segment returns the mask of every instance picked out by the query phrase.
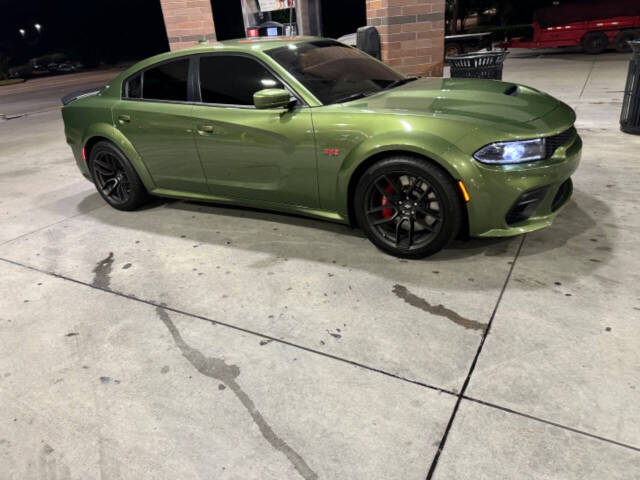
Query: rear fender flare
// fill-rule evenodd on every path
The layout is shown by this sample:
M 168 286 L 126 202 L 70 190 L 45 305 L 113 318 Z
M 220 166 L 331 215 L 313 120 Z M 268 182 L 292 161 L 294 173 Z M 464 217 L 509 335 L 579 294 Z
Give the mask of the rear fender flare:
M 131 163 L 148 191 L 155 190 L 156 186 L 142 158 L 128 139 L 116 128 L 110 124 L 102 122 L 92 124 L 85 133 L 82 143 L 84 147 L 92 138 L 101 137 L 110 141 L 124 153 Z

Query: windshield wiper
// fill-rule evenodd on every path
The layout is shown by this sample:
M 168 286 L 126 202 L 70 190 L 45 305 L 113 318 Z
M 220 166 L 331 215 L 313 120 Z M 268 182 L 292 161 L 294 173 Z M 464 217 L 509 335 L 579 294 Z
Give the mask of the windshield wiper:
M 417 77 L 407 77 L 395 81 L 386 86 L 383 90 L 386 90 L 397 87 L 416 80 L 419 78 Z

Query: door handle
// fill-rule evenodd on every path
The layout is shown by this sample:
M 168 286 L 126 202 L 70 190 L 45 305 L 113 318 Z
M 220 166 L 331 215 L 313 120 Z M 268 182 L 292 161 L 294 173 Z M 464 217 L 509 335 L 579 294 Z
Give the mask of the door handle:
M 198 125 L 198 132 L 202 134 L 210 134 L 214 132 L 214 127 L 211 125 Z
M 123 115 L 118 115 L 118 121 L 120 124 L 129 123 L 131 119 L 129 115 L 127 115 L 121 114 Z

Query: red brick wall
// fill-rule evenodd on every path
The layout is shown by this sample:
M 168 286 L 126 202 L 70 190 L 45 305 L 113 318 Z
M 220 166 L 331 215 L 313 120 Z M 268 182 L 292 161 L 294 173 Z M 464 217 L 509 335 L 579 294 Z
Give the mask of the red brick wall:
M 170 47 L 171 51 L 197 44 L 199 40 L 216 40 L 216 36 L 211 7 L 210 0 L 160 0 Z
M 437 76 L 442 76 L 444 51 L 444 22 L 445 0 L 366 0 L 367 14 L 367 23 L 377 27 L 381 37 L 382 55 L 383 61 L 408 75 Z

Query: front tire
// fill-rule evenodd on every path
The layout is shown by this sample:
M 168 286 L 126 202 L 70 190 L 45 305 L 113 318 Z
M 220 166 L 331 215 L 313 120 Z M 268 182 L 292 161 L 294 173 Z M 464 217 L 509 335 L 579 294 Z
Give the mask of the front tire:
M 90 150 L 89 169 L 97 191 L 109 205 L 118 210 L 129 211 L 135 210 L 148 200 L 148 193 L 137 173 L 128 159 L 115 145 L 107 141 L 100 141 Z
M 394 256 L 405 258 L 422 258 L 433 254 L 446 247 L 457 234 L 460 229 L 463 217 L 461 201 L 454 183 L 447 173 L 438 166 L 427 161 L 411 157 L 395 156 L 376 163 L 369 168 L 360 179 L 355 192 L 354 205 L 357 221 L 372 243 L 382 250 Z
M 609 40 L 607 36 L 602 32 L 591 32 L 584 36 L 582 40 L 582 46 L 584 51 L 588 54 L 597 54 L 601 53 L 605 51 L 609 44 Z

